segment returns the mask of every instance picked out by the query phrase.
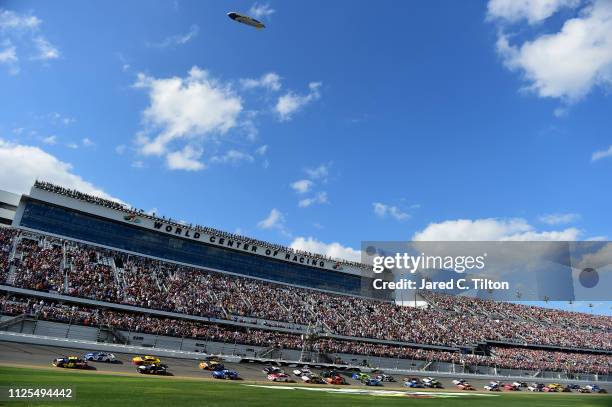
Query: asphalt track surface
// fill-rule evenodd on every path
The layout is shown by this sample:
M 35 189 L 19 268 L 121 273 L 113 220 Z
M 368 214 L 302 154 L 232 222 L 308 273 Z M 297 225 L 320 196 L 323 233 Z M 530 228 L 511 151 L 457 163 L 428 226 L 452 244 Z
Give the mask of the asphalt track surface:
M 52 368 L 51 361 L 57 357 L 72 356 L 82 356 L 86 351 L 69 348 L 39 345 L 21 344 L 9 342 L 0 342 L 0 365 L 20 367 L 43 368 Z M 210 372 L 198 368 L 198 359 L 184 359 L 163 357 L 161 362 L 168 365 L 169 377 L 195 379 L 212 380 Z M 114 353 L 119 363 L 89 362 L 90 367 L 89 371 L 93 373 L 97 372 L 107 374 L 133 374 L 137 375 L 136 366 L 130 362 L 134 354 Z M 261 371 L 266 365 L 254 363 L 236 363 L 222 362 L 228 369 L 236 370 L 244 381 L 264 383 L 268 384 L 265 373 Z M 385 382 L 383 388 L 408 390 L 402 386 L 402 376 L 394 375 L 396 382 Z M 488 383 L 489 379 L 468 379 L 477 391 L 484 391 L 483 386 Z M 345 377 L 351 388 L 366 387 L 358 381 L 351 378 L 351 372 L 343 372 Z M 438 377 L 445 390 L 457 390 L 456 386 L 452 384 L 452 378 Z M 300 379 L 291 372 L 298 367 L 280 366 L 297 383 L 301 383 Z M 420 375 L 409 375 L 419 377 L 426 377 L 434 373 Z M 319 375 L 322 369 L 310 369 Z M 524 379 L 528 384 L 535 380 Z M 544 382 L 554 382 L 554 380 L 540 380 Z M 611 391 L 607 387 L 603 386 L 606 390 Z

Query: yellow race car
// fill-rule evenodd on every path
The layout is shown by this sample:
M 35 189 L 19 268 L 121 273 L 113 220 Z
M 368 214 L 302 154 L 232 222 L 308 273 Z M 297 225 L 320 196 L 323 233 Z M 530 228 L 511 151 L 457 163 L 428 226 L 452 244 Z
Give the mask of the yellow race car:
M 161 360 L 154 356 L 145 355 L 147 356 L 136 356 L 132 358 L 132 363 L 139 366 L 142 365 L 146 366 L 151 365 L 159 365 L 161 364 Z
M 556 392 L 560 392 L 563 390 L 563 386 L 561 384 L 557 383 L 551 383 L 550 385 L 549 383 L 547 387 L 552 391 Z
M 199 368 L 203 370 L 208 370 L 213 371 L 218 370 L 222 370 L 225 368 L 224 367 L 219 361 L 215 360 L 204 360 L 199 363 Z
M 52 361 L 52 365 L 56 367 L 66 368 L 87 369 L 88 365 L 86 361 L 78 357 L 74 356 L 65 357 L 57 358 Z

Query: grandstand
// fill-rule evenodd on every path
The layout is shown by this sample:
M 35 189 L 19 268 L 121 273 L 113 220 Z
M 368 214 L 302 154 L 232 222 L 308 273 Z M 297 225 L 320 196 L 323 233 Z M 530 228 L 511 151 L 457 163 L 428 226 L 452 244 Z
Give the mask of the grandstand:
M 54 336 L 72 337 L 198 352 L 231 354 L 246 357 L 338 364 L 365 365 L 406 370 L 463 372 L 479 374 L 610 380 L 612 376 L 612 318 L 480 299 L 421 292 L 420 297 L 429 304 L 426 308 L 402 307 L 372 291 L 369 266 L 305 252 L 201 226 L 188 225 L 47 183 L 36 182 L 29 195 L 21 196 L 10 226 L 0 228 L 0 330 Z

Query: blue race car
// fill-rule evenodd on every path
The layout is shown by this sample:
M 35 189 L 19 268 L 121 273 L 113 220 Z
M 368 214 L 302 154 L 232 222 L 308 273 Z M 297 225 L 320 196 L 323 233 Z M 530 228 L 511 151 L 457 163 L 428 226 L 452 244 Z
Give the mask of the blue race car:
M 238 372 L 227 369 L 222 369 L 224 370 L 215 370 L 211 372 L 213 378 L 218 379 L 232 380 L 236 380 L 240 378 L 239 377 Z
M 370 379 L 363 380 L 363 382 L 361 382 L 367 386 L 383 386 L 383 385 L 381 381 L 377 379 L 370 378 Z
M 405 378 L 404 385 L 405 387 L 414 388 L 424 388 L 424 386 L 420 380 L 419 378 L 407 378 L 406 380 Z
M 84 354 L 83 359 L 87 361 L 95 361 L 100 362 L 113 363 L 117 362 L 115 355 L 111 353 L 105 352 L 89 352 L 89 353 Z

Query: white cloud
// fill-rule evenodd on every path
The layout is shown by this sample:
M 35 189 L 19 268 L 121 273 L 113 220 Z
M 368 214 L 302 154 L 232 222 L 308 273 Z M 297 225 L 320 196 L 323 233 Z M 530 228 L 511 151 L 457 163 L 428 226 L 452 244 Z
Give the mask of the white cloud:
M 344 259 L 346 260 L 359 262 L 361 259 L 361 254 L 359 250 L 356 250 L 350 247 L 344 246 L 339 243 L 335 242 L 327 244 L 312 237 L 304 238 L 306 237 L 296 237 L 290 245 L 291 248 L 304 251 L 326 255 L 330 257 Z
M 277 208 L 273 208 L 268 216 L 264 219 L 258 222 L 257 226 L 262 229 L 275 229 L 284 230 L 284 226 L 285 218 L 283 214 Z
M 575 213 L 557 213 L 555 214 L 549 214 L 543 215 L 538 218 L 540 222 L 551 225 L 565 224 L 574 222 L 580 219 L 580 215 Z
M 527 89 L 534 92 L 541 97 L 559 98 L 568 103 L 578 101 L 590 92 L 595 86 L 608 87 L 612 82 L 612 3 L 608 0 L 595 0 L 582 9 L 578 17 L 565 21 L 560 31 L 553 34 L 543 34 L 531 41 L 526 41 L 520 45 L 510 45 L 509 36 L 500 31 L 497 43 L 497 49 L 509 69 L 522 72 L 528 84 Z
M 317 167 L 313 168 L 307 168 L 305 171 L 310 178 L 313 179 L 326 179 L 329 174 L 329 165 L 322 164 Z
M 604 158 L 612 157 L 612 145 L 606 150 L 601 150 L 597 151 L 592 154 L 591 161 L 596 161 L 600 160 Z
M 48 181 L 70 188 L 76 189 L 89 194 L 119 201 L 91 183 L 74 174 L 72 165 L 61 161 L 52 155 L 37 147 L 10 143 L 0 138 L 0 184 L 2 188 L 17 193 L 28 193 L 31 187 L 36 179 Z
M 559 10 L 563 8 L 573 8 L 579 6 L 580 0 L 490 0 L 487 7 L 488 17 L 492 19 L 503 19 L 512 22 L 516 22 L 525 19 L 531 24 L 539 22 L 546 19 L 551 16 Z
M 318 193 L 314 196 L 310 198 L 305 198 L 301 200 L 298 202 L 298 206 L 302 208 L 308 207 L 315 204 L 321 204 L 328 203 L 328 198 L 327 193 L 323 191 Z
M 9 40 L 3 41 L 3 48 L 0 48 L 0 64 L 4 64 L 8 66 L 9 73 L 13 75 L 19 73 L 19 66 L 18 62 L 19 60 L 17 55 L 16 48 Z
M 145 165 L 143 161 L 139 160 L 136 160 L 131 163 L 131 167 L 134 168 L 140 169 L 145 167 Z
M 301 194 L 306 193 L 310 190 L 313 185 L 312 181 L 305 179 L 304 179 L 296 181 L 289 185 L 296 192 Z
M 55 135 L 51 135 L 51 136 L 46 137 L 41 140 L 43 143 L 47 144 L 52 145 L 57 143 L 57 138 Z
M 83 146 L 88 147 L 90 147 L 94 145 L 94 142 L 89 138 L 86 137 L 82 139 L 82 142 Z
M 204 164 L 199 161 L 202 154 L 202 150 L 189 145 L 187 145 L 182 149 L 177 151 L 171 152 L 166 155 L 166 164 L 169 169 L 176 170 L 197 171 L 205 168 Z
M 474 220 L 466 219 L 450 220 L 437 223 L 431 223 L 424 229 L 413 234 L 412 240 L 419 241 L 538 241 L 572 241 L 577 240 L 581 233 L 577 228 L 569 228 L 558 231 L 538 231 L 526 221 L 520 218 L 506 219 L 487 218 Z
M 185 140 L 192 144 L 214 135 L 224 134 L 237 125 L 237 120 L 243 108 L 241 100 L 229 86 L 213 78 L 205 71 L 193 66 L 187 77 L 155 78 L 139 73 L 135 87 L 148 90 L 149 106 L 143 111 L 143 120 L 148 127 L 146 131 L 138 134 L 136 140 L 141 153 L 147 155 L 162 155 L 167 153 L 169 144 Z M 172 161 L 180 156 L 184 158 L 185 154 L 175 152 Z M 193 160 L 189 159 L 189 167 L 193 168 L 198 167 Z M 151 138 L 150 133 L 155 133 Z
M 121 155 L 126 151 L 127 147 L 128 146 L 121 144 L 123 145 L 117 145 L 115 148 L 116 153 L 120 155 Z
M 22 31 L 35 30 L 41 25 L 42 21 L 38 17 L 30 15 L 21 15 L 9 10 L 0 9 L 0 31 L 14 31 L 12 30 Z
M 45 36 L 41 34 L 41 30 L 42 20 L 33 15 L 20 14 L 10 10 L 0 9 L 0 33 L 3 37 L 3 49 L 0 49 L 0 62 L 9 65 L 9 73 L 16 74 L 20 72 L 19 62 L 20 58 L 17 52 L 17 48 L 33 49 L 36 53 L 29 58 L 33 60 L 48 60 L 60 58 L 60 53 L 59 49 L 49 42 Z M 18 47 L 14 45 L 11 39 L 18 43 Z
M 32 58 L 34 59 L 43 60 L 47 60 L 56 59 L 60 57 L 60 53 L 58 49 L 50 43 L 47 39 L 42 36 L 36 36 L 33 40 L 36 47 L 38 51 L 37 55 Z
M 378 202 L 373 203 L 374 212 L 378 217 L 383 218 L 388 215 L 399 221 L 408 219 L 411 216 L 396 206 L 389 205 Z
M 262 145 L 255 150 L 256 154 L 263 156 L 264 155 L 267 153 L 269 147 L 267 146 L 269 145 Z
M 308 104 L 320 98 L 319 88 L 321 87 L 321 82 L 311 82 L 309 85 L 309 92 L 304 95 L 297 94 L 293 92 L 289 92 L 279 97 L 275 109 L 281 121 L 286 121 L 291 119 L 294 114 Z
M 214 163 L 229 163 L 236 164 L 244 161 L 247 162 L 253 162 L 254 158 L 250 154 L 242 152 L 237 150 L 231 149 L 224 154 L 220 156 L 213 156 L 210 161 Z
M 276 11 L 277 10 L 271 8 L 271 7 L 268 3 L 262 4 L 256 3 L 250 8 L 249 13 L 250 15 L 257 19 L 259 19 L 263 17 L 268 17 L 275 13 Z
M 164 48 L 172 46 L 177 46 L 186 44 L 197 36 L 199 32 L 199 26 L 194 24 L 190 28 L 188 32 L 184 34 L 173 35 L 166 38 L 162 41 L 158 43 L 153 43 L 147 45 L 158 48 Z M 126 70 L 126 68 L 123 69 Z
M 74 143 L 70 143 L 66 144 L 66 148 L 67 147 L 71 149 L 78 149 L 78 144 Z
M 239 80 L 243 88 L 248 89 L 263 88 L 274 91 L 277 91 L 281 89 L 281 79 L 279 75 L 273 72 L 270 72 L 257 79 L 248 78 Z

